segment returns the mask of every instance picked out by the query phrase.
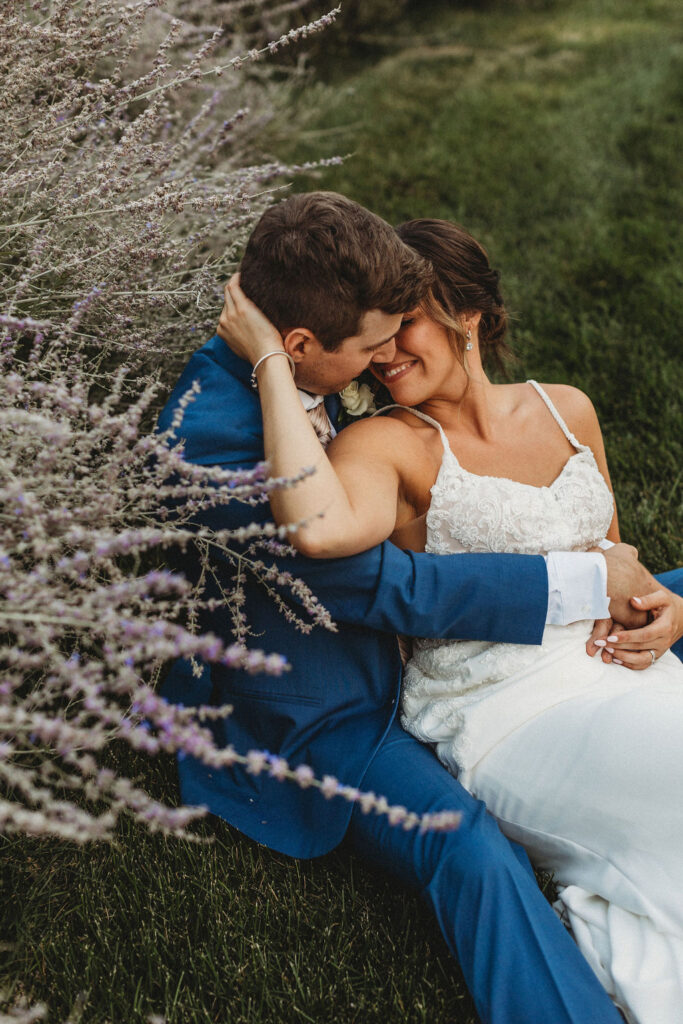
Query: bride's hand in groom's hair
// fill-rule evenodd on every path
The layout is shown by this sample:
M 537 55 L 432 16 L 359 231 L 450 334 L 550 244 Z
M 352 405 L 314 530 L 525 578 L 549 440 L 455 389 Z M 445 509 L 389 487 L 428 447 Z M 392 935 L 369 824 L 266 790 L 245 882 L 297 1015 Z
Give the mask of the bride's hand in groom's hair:
M 244 293 L 239 285 L 240 275 L 236 272 L 225 285 L 224 294 L 224 305 L 220 316 L 217 332 L 237 356 L 249 361 L 253 364 L 266 353 L 283 348 L 282 337 L 279 332 L 251 300 Z
M 631 603 L 631 595 L 648 593 L 657 589 L 657 584 L 653 577 L 638 560 L 638 552 L 633 546 L 623 543 L 618 543 L 602 552 L 607 566 L 607 594 L 610 600 L 609 610 L 613 619 L 629 629 L 638 628 L 646 625 L 648 617 L 646 611 Z
M 634 607 L 649 614 L 652 620 L 648 625 L 638 629 L 626 630 L 614 628 L 607 640 L 607 645 L 613 653 L 613 660 L 632 669 L 645 669 L 653 665 L 652 652 L 658 658 L 683 636 L 683 598 L 664 588 L 659 588 L 650 593 L 631 599 Z

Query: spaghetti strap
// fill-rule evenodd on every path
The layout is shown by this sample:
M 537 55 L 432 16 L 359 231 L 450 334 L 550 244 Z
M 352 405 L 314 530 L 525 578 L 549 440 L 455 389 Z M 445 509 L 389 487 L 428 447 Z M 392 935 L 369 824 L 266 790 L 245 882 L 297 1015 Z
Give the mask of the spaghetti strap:
M 573 433 L 569 429 L 566 423 L 544 389 L 534 380 L 531 379 L 526 382 L 532 386 L 542 399 L 551 414 L 572 446 L 581 451 L 587 450 L 588 446 L 581 444 Z
M 451 450 L 449 442 L 441 425 L 437 420 L 422 412 L 414 408 L 395 403 L 390 405 L 385 406 L 371 414 L 372 418 L 392 409 L 402 409 L 411 413 L 436 428 L 439 432 L 443 445 L 444 451 L 450 454 L 455 460 L 455 456 Z

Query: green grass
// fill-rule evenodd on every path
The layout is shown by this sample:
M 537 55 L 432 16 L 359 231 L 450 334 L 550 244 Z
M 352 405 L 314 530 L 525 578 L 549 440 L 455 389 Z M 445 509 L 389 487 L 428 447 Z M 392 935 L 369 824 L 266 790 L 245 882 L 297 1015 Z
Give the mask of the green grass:
M 170 1024 L 282 1022 L 377 1022 L 474 1021 L 472 1005 L 435 924 L 412 895 L 397 890 L 389 879 L 371 873 L 344 849 L 316 861 L 296 862 L 235 836 L 223 822 L 204 822 L 200 834 L 216 837 L 211 845 L 196 846 L 149 836 L 141 829 L 126 823 L 115 847 L 96 846 L 80 849 L 55 841 L 14 838 L 2 840 L 2 880 L 0 930 L 5 944 L 1 980 L 50 1003 L 50 1020 L 64 1021 L 68 1013 L 81 1022 L 143 1022 L 149 1013 L 165 1013 Z M 174 795 L 174 773 L 168 764 L 154 769 L 141 759 L 136 765 L 159 794 Z
M 353 150 L 348 163 L 296 186 L 342 190 L 394 222 L 418 215 L 446 216 L 464 223 L 485 243 L 503 274 L 504 290 L 515 316 L 512 339 L 520 360 L 515 376 L 574 382 L 592 395 L 603 422 L 625 538 L 635 541 L 654 571 L 683 563 L 681 364 L 681 47 L 673 0 L 565 0 L 557 3 L 489 5 L 482 9 L 424 11 L 396 27 L 395 44 L 349 69 L 341 61 L 327 73 L 332 84 L 311 91 L 317 106 L 299 139 L 267 139 L 274 152 L 298 160 Z M 216 843 L 197 846 L 150 837 L 133 825 L 123 827 L 117 847 L 76 849 L 60 843 L 15 837 L 3 839 L 0 986 L 49 1001 L 51 1021 L 138 1022 L 151 1012 L 166 1014 L 169 1022 L 354 1022 L 467 1024 L 474 1019 L 471 1002 L 433 922 L 412 896 L 366 868 L 343 849 L 313 863 L 295 863 L 236 837 L 220 822 L 202 826 Z M 137 770 L 158 794 L 175 792 L 171 767 L 138 762 Z

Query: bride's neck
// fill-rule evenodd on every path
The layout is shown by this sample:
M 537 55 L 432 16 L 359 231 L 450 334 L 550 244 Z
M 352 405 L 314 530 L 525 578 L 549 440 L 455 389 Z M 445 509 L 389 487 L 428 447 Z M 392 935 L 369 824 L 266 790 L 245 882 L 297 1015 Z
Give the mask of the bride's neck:
M 487 440 L 493 435 L 496 387 L 488 380 L 481 366 L 473 370 L 465 381 L 460 380 L 445 388 L 442 393 L 435 395 L 419 405 L 420 410 L 438 421 L 446 432 L 450 431 L 470 433 Z

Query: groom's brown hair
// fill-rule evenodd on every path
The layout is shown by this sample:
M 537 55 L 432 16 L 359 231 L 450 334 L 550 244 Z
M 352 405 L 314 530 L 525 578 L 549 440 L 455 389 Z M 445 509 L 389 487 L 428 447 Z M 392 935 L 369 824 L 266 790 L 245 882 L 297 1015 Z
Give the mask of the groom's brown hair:
M 346 197 L 332 192 L 314 192 L 292 196 L 267 210 L 256 225 L 248 242 L 241 266 L 240 284 L 246 294 L 281 332 L 302 326 L 311 330 L 325 349 L 332 351 L 345 339 L 360 333 L 362 315 L 373 308 L 391 314 L 401 313 L 417 306 L 431 283 L 433 275 L 429 263 L 399 239 L 392 227 L 378 216 Z

